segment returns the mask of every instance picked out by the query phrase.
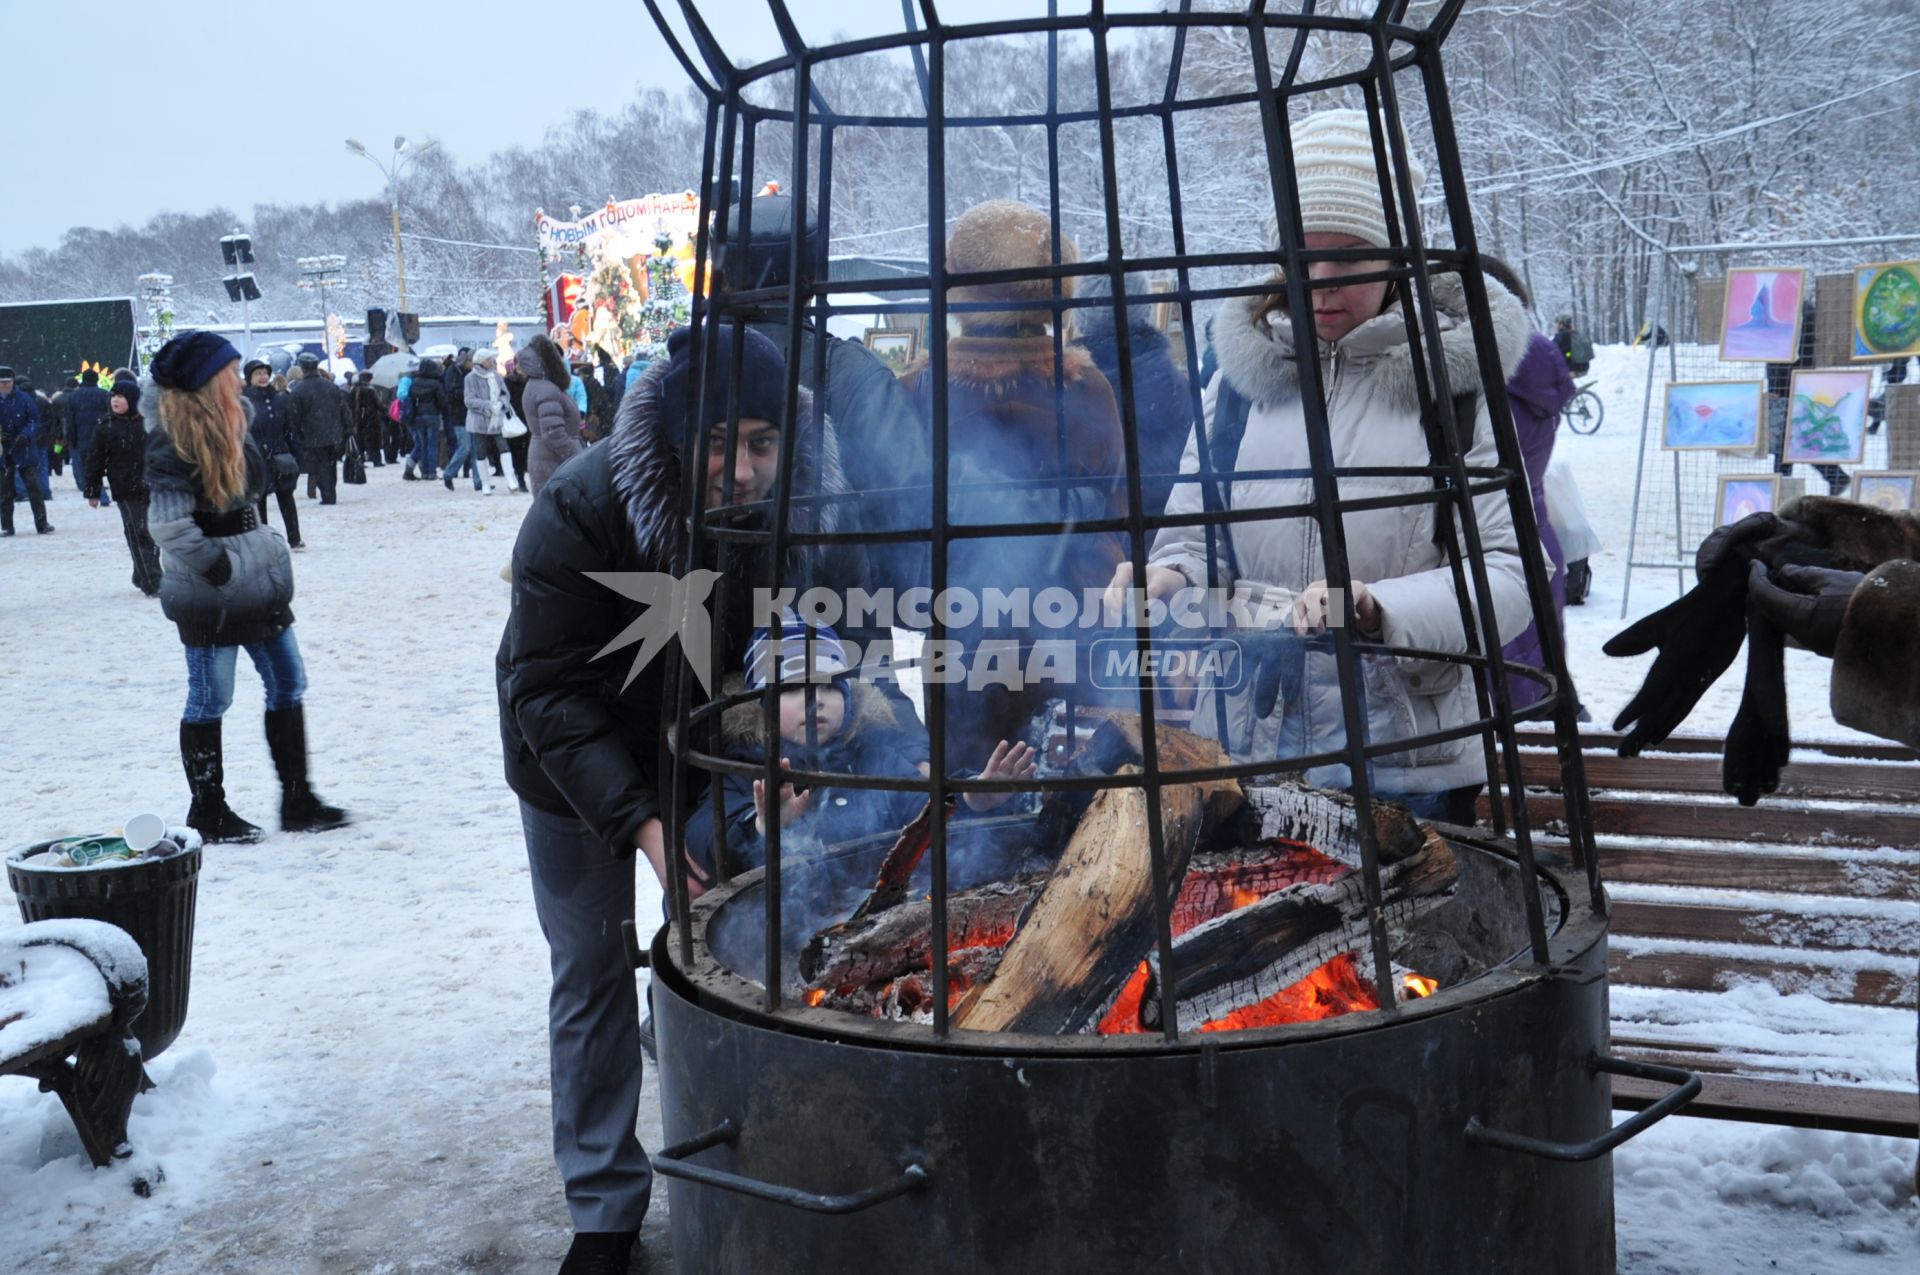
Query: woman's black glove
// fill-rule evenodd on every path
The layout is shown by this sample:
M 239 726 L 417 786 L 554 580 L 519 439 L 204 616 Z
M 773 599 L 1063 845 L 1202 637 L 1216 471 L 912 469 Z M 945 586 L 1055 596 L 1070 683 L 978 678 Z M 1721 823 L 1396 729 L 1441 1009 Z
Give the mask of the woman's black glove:
M 1717 564 L 1696 587 L 1668 606 L 1650 614 L 1609 640 L 1602 649 L 1609 656 L 1634 656 L 1657 648 L 1659 652 L 1639 691 L 1614 720 L 1613 729 L 1626 732 L 1618 745 L 1619 756 L 1631 757 L 1668 737 L 1733 661 L 1746 637 L 1746 567 L 1752 550 L 1744 544 L 1729 550 L 1725 566 Z
M 1840 634 L 1849 602 L 1864 577 L 1862 573 L 1809 566 L 1786 565 L 1776 568 L 1770 575 L 1762 570 L 1753 572 L 1749 586 L 1750 606 L 1754 619 L 1764 621 L 1812 652 L 1831 659 Z
M 1748 586 L 1748 664 L 1743 697 L 1723 747 L 1723 789 L 1745 806 L 1755 805 L 1760 797 L 1775 792 L 1791 751 L 1784 670 L 1784 645 L 1782 631 L 1770 619 L 1760 591 L 1768 587 L 1766 563 L 1756 560 L 1750 564 Z
M 1696 554 L 1696 577 L 1702 581 L 1735 556 L 1745 559 L 1756 558 L 1775 566 L 1781 554 L 1791 546 L 1814 543 L 1814 536 L 1797 524 L 1784 520 L 1770 512 L 1759 512 L 1715 530 L 1703 541 Z

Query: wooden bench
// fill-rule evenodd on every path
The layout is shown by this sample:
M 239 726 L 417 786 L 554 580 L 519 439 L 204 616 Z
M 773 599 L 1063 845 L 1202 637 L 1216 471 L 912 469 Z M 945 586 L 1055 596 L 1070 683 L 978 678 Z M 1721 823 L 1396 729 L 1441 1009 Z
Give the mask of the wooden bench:
M 0 1075 L 23 1075 L 37 1080 L 42 1091 L 55 1093 L 65 1107 L 93 1164 L 101 1167 L 129 1154 L 127 1118 L 144 1081 L 140 1047 L 131 1026 L 147 1004 L 147 966 L 139 947 L 124 931 L 95 920 L 36 921 L 0 934 Z
M 1920 753 L 1883 744 L 1800 744 L 1776 794 L 1747 809 L 1720 792 L 1720 739 L 1670 738 L 1658 754 L 1622 759 L 1614 753 L 1618 737 L 1594 731 L 1581 738 L 1602 874 L 1612 895 L 1610 969 L 1614 986 L 1720 993 L 1747 982 L 1767 983 L 1782 993 L 1807 992 L 1829 1004 L 1916 1010 L 1920 994 Z M 1614 1052 L 1700 1072 L 1705 1088 L 1684 1114 L 1907 1137 L 1920 1135 L 1920 1096 L 1847 1080 L 1845 1057 L 1822 1063 L 1820 1081 L 1806 1078 L 1807 1063 L 1787 1038 L 1776 1047 L 1714 1039 L 1710 1023 L 1697 1035 L 1654 1033 L 1615 1014 Z M 1551 733 L 1522 732 L 1530 822 L 1550 847 L 1565 829 L 1558 762 Z M 1619 1077 L 1613 1082 L 1616 1108 L 1644 1110 L 1666 1087 Z

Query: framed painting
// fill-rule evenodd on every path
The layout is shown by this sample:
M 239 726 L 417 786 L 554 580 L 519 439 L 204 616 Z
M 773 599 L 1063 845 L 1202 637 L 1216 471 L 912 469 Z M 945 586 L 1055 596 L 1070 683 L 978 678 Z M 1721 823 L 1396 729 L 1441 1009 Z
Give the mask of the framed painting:
M 1920 354 L 1920 260 L 1866 265 L 1855 268 L 1850 356 L 1853 361 L 1895 359 Z
M 1868 401 L 1873 373 L 1869 370 L 1820 370 L 1795 370 L 1792 375 L 1788 418 L 1781 456 L 1782 461 L 1856 465 L 1863 460 Z
M 1715 527 L 1731 524 L 1757 512 L 1773 512 L 1781 502 L 1780 476 L 1776 474 L 1728 474 L 1719 476 Z
M 1802 308 L 1807 276 L 1804 269 L 1734 268 L 1727 273 L 1719 359 L 1726 361 L 1795 362 L 1799 355 Z
M 1860 503 L 1891 511 L 1905 511 L 1914 507 L 1916 488 L 1920 483 L 1920 471 L 1861 471 L 1856 474 L 1853 499 Z
M 867 329 L 864 335 L 864 344 L 884 361 L 897 374 L 905 370 L 912 361 L 917 351 L 918 333 L 914 328 L 886 328 L 876 327 Z
M 1662 447 L 1669 450 L 1732 450 L 1757 452 L 1765 438 L 1764 382 L 1757 381 L 1701 381 L 1669 382 L 1666 387 L 1661 440 Z

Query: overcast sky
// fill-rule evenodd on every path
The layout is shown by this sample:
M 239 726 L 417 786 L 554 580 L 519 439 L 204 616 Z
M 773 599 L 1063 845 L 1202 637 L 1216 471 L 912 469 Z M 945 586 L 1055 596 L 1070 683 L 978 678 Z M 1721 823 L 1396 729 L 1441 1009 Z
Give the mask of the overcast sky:
M 641 85 L 672 87 L 686 82 L 640 0 L 548 6 L 523 0 L 388 0 L 384 3 L 300 6 L 201 0 L 0 0 L 0 97 L 7 120 L 7 189 L 0 196 L 0 254 L 55 244 L 68 227 L 137 225 L 161 211 L 196 212 L 225 205 L 245 222 L 254 204 L 368 197 L 384 187 L 373 166 L 343 147 L 351 136 L 384 155 L 395 136 L 434 137 L 461 162 L 474 162 L 498 147 L 536 142 L 546 128 L 585 106 L 613 111 Z M 900 29 L 897 0 L 790 0 L 789 6 L 807 39 Z M 779 46 L 763 0 L 700 0 L 699 7 L 737 62 L 773 57 Z M 942 0 L 948 21 L 1045 15 L 1045 0 Z M 1157 8 L 1150 0 L 1131 0 L 1114 9 Z M 1086 10 L 1083 0 L 1061 4 L 1062 12 Z

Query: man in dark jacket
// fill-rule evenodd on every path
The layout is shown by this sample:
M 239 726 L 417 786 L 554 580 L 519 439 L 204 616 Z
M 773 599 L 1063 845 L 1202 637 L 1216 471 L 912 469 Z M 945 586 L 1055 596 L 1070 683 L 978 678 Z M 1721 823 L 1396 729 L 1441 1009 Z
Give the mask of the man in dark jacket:
M 108 393 L 100 388 L 98 373 L 90 369 L 83 373 L 80 386 L 68 392 L 64 402 L 64 415 L 69 423 L 64 440 L 65 446 L 72 456 L 76 486 L 83 492 L 97 484 L 95 477 L 87 471 L 87 457 L 96 433 L 105 424 L 110 412 Z M 103 491 L 102 503 L 111 505 L 111 492 Z
M 318 357 L 304 353 L 299 360 L 304 375 L 289 393 L 289 416 L 293 431 L 304 442 L 307 471 L 317 484 L 321 505 L 337 504 L 337 465 L 343 445 L 346 407 L 344 394 L 327 373 L 320 368 Z
M 628 672 L 639 650 L 620 639 L 648 614 L 647 607 L 586 573 L 675 573 L 686 550 L 689 495 L 683 492 L 682 447 L 698 446 L 708 459 L 702 488 L 707 509 L 720 509 L 730 474 L 735 504 L 765 500 L 779 474 L 785 378 L 778 350 L 748 331 L 737 397 L 737 449 L 727 453 L 723 371 L 731 371 L 732 330 L 724 327 L 707 378 L 706 419 L 689 421 L 690 332 L 676 333 L 674 359 L 661 362 L 627 395 L 613 436 L 563 463 L 535 497 L 513 549 L 513 606 L 495 663 L 507 781 L 519 799 L 536 907 L 551 957 L 550 1044 L 555 1152 L 576 1234 L 566 1268 L 624 1269 L 651 1197 L 651 1167 L 635 1135 L 642 1065 L 636 986 L 623 949 L 620 923 L 634 918 L 634 852 L 640 851 L 663 886 L 670 879 L 664 818 L 671 778 L 662 767 L 667 663 L 708 655 L 674 647 Z M 749 583 L 770 583 L 771 571 L 735 558 L 722 578 L 716 561 L 696 562 L 687 583 L 697 586 L 728 665 L 742 658 L 752 624 Z M 800 450 L 792 464 L 796 496 L 824 482 L 819 456 Z M 813 578 L 803 560 L 789 567 L 784 582 L 802 587 Z
M 109 396 L 110 414 L 107 422 L 96 430 L 91 449 L 85 459 L 91 485 L 84 491 L 91 507 L 102 505 L 102 480 L 121 495 L 117 505 L 133 564 L 133 584 L 149 597 L 158 598 L 161 575 L 158 551 L 148 528 L 149 495 L 145 472 L 148 441 L 145 423 L 139 412 L 140 386 L 131 380 L 116 381 Z
M 70 443 L 69 417 L 66 404 L 69 393 L 81 384 L 77 376 L 68 379 L 64 387 L 49 398 L 43 414 L 43 433 L 46 448 L 50 453 L 50 466 L 54 477 L 63 474 Z
M 47 518 L 42 491 L 38 483 L 34 448 L 41 425 L 41 415 L 36 397 L 28 390 L 18 388 L 12 367 L 0 366 L 0 536 L 14 536 L 13 517 L 16 478 L 23 478 L 26 497 L 32 510 L 37 532 L 46 535 L 54 530 Z
M 851 490 L 888 493 L 860 501 L 860 530 L 900 530 L 926 526 L 931 467 L 930 429 L 890 367 L 864 345 L 821 333 L 810 321 L 803 320 L 797 345 L 800 384 L 821 399 L 825 415 L 837 428 L 842 464 Z M 752 242 L 743 248 L 738 243 L 740 209 L 733 209 L 729 243 L 720 268 L 728 286 L 736 290 L 782 286 L 788 282 L 793 210 L 790 195 L 761 195 L 753 200 L 751 212 Z M 875 586 L 903 589 L 930 579 L 925 543 L 877 546 L 870 554 Z M 784 305 L 776 305 L 751 325 L 785 354 L 789 345 Z M 819 342 L 826 342 L 825 383 L 816 382 Z M 817 228 L 809 224 L 806 263 L 816 260 Z
M 458 443 L 453 432 L 456 427 L 463 428 L 466 417 L 464 379 L 472 364 L 472 350 L 468 347 L 460 347 L 455 356 L 447 361 L 442 374 L 442 388 L 445 407 L 442 424 L 441 437 L 446 449 L 442 454 L 450 459 Z

